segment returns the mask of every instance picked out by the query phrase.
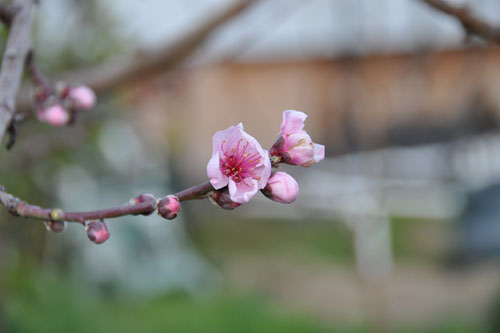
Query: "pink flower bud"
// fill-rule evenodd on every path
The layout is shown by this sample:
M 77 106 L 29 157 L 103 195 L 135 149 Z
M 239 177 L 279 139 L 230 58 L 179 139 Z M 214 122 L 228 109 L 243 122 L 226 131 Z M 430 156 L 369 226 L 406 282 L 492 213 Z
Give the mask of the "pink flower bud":
M 180 205 L 179 200 L 176 196 L 172 195 L 168 195 L 168 196 L 162 198 L 158 201 L 157 206 L 158 214 L 164 218 L 169 220 L 174 219 L 177 215 L 180 209 Z
M 108 230 L 107 226 L 104 221 L 100 220 L 96 220 L 94 221 L 90 221 L 86 223 L 87 237 L 88 235 L 89 240 L 97 244 L 101 244 L 107 240 L 109 238 L 110 234 Z
M 303 130 L 305 120 L 307 116 L 305 113 L 293 110 L 286 110 L 283 114 L 283 120 L 281 126 L 279 138 L 270 150 L 271 155 L 280 157 L 282 162 L 290 164 L 308 167 L 315 163 L 317 163 L 324 159 L 325 148 L 324 146 L 313 142 L 311 138 L 307 132 Z
M 263 194 L 270 199 L 282 203 L 287 204 L 291 203 L 295 201 L 299 193 L 299 188 L 297 183 L 295 179 L 285 172 L 279 171 L 272 174 L 268 181 L 267 185 L 262 191 Z
M 39 120 L 43 122 L 49 123 L 50 125 L 58 127 L 63 126 L 67 124 L 70 118 L 68 112 L 59 104 L 54 104 L 46 108 L 42 108 L 38 110 L 37 115 Z
M 135 198 L 134 198 L 129 201 L 129 205 L 135 205 L 144 203 L 151 202 L 152 205 L 156 204 L 156 198 L 151 194 L 145 193 L 141 193 L 140 195 Z M 146 216 L 151 214 L 153 212 L 151 211 L 152 212 L 141 213 L 141 215 L 145 215 Z
M 64 231 L 66 227 L 67 223 L 64 221 L 44 221 L 44 224 L 47 230 L 47 231 L 51 231 L 55 233 L 60 233 Z
M 81 85 L 79 86 L 73 87 L 69 89 L 68 97 L 76 108 L 86 110 L 93 108 L 96 102 L 96 96 L 93 90 L 86 86 Z
M 242 205 L 241 204 L 233 201 L 232 202 L 231 197 L 228 188 L 222 188 L 224 189 L 214 191 L 211 193 L 209 197 L 212 202 L 220 207 L 220 208 L 228 210 L 232 210 Z

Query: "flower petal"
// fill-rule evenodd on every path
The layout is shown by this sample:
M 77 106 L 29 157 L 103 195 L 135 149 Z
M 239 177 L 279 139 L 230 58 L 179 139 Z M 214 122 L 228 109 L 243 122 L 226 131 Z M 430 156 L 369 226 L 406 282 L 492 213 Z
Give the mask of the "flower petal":
M 228 177 L 221 172 L 219 165 L 220 161 L 219 154 L 220 153 L 216 152 L 212 156 L 207 165 L 207 174 L 210 179 L 210 182 L 215 189 L 219 189 L 227 185 L 228 183 Z
M 314 143 L 314 163 L 317 163 L 323 160 L 325 155 L 325 146 L 323 145 Z
M 243 204 L 250 201 L 257 192 L 258 190 L 258 185 L 257 180 L 251 178 L 247 178 L 242 182 L 237 183 L 230 179 L 228 185 L 230 197 L 232 201 Z
M 280 129 L 280 134 L 283 136 L 291 135 L 303 130 L 305 120 L 308 116 L 306 114 L 300 111 L 292 110 L 285 110 L 283 113 L 283 120 Z
M 212 142 L 213 144 L 213 148 L 212 155 L 213 155 L 217 152 L 221 151 L 221 147 L 223 142 L 225 141 L 229 143 L 236 141 L 242 136 L 240 134 L 242 130 L 243 132 L 243 127 L 242 123 L 237 124 L 239 125 L 229 127 L 225 130 L 223 130 L 219 131 L 214 134 Z

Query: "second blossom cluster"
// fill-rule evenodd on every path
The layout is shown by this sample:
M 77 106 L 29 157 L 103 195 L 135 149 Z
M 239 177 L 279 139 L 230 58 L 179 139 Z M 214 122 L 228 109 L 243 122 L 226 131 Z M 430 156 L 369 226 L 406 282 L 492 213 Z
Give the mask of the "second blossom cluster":
M 286 109 L 283 113 L 283 118 L 278 139 L 270 151 L 264 150 L 256 139 L 244 131 L 242 123 L 218 132 L 214 135 L 212 156 L 207 165 L 207 174 L 215 190 L 210 197 L 214 202 L 224 209 L 233 209 L 251 200 L 259 190 L 270 199 L 283 203 L 291 203 L 297 198 L 299 191 L 298 185 L 294 178 L 285 172 L 281 171 L 272 172 L 272 168 L 281 163 L 296 165 L 307 167 L 324 159 L 325 150 L 324 146 L 313 142 L 310 136 L 304 129 L 304 125 L 307 115 L 300 111 Z

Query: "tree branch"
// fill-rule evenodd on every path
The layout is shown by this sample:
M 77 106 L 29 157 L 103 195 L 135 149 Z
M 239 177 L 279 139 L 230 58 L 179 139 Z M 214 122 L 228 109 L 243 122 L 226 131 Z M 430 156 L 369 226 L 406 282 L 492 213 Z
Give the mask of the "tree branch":
M 471 32 L 480 36 L 486 39 L 495 43 L 500 44 L 500 28 L 491 26 L 487 23 L 471 15 L 469 11 L 465 8 L 456 7 L 448 4 L 444 1 L 440 0 L 420 0 L 432 7 L 442 12 L 454 17 L 458 19 L 464 28 L 467 32 Z
M 51 208 L 44 208 L 27 203 L 7 192 L 0 185 L 0 202 L 10 214 L 21 217 L 38 219 L 46 221 L 56 221 L 77 222 L 83 224 L 87 221 L 92 220 L 99 220 L 119 217 L 127 215 L 149 214 L 156 211 L 157 199 L 153 197 L 145 202 L 137 203 L 133 202 L 120 206 L 105 209 L 82 212 L 65 212 L 59 209 Z M 180 201 L 184 201 L 204 198 L 208 192 L 215 190 L 209 182 L 205 182 L 174 194 Z
M 31 40 L 30 36 L 32 19 L 31 18 L 31 11 L 33 4 L 33 0 L 16 0 L 13 5 L 16 11 L 11 24 L 5 52 L 3 56 L 0 72 L 0 141 L 1 143 L 6 130 L 9 126 L 15 113 L 16 97 L 20 84 L 26 57 L 31 47 Z
M 142 52 L 133 59 L 126 59 L 119 61 L 113 59 L 103 64 L 93 67 L 74 70 L 61 75 L 59 80 L 67 82 L 77 82 L 88 86 L 98 94 L 105 92 L 118 87 L 131 84 L 158 74 L 164 73 L 176 67 L 184 61 L 197 50 L 200 45 L 218 28 L 231 19 L 244 11 L 259 0 L 240 0 L 228 8 L 208 21 L 202 24 L 192 31 L 179 39 L 174 43 L 150 52 Z M 31 87 L 27 85 L 22 87 L 20 95 L 18 99 L 19 109 L 25 112 L 31 110 L 32 104 Z

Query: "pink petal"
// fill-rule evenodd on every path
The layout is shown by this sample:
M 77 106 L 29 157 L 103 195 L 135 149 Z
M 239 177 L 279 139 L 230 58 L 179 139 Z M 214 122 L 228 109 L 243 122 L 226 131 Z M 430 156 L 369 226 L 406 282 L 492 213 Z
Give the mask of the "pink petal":
M 301 130 L 285 138 L 285 144 L 284 142 L 283 150 L 286 152 L 291 150 L 298 146 L 306 146 L 313 142 L 311 138 L 307 132 L 303 130 Z
M 257 192 L 258 190 L 258 184 L 256 180 L 251 178 L 245 178 L 244 182 L 236 183 L 231 179 L 229 179 L 229 185 L 228 183 L 229 192 L 231 200 L 237 203 L 241 203 L 242 204 L 250 201 Z M 248 184 L 249 186 L 245 185 Z
M 213 148 L 212 155 L 213 155 L 217 152 L 221 151 L 222 144 L 225 140 L 228 145 L 239 140 L 241 131 L 243 131 L 243 126 L 240 122 L 238 125 L 229 127 L 225 130 L 222 130 L 215 133 L 212 140 L 213 144 Z
M 219 189 L 226 186 L 228 183 L 228 177 L 222 173 L 222 172 L 219 167 L 220 158 L 218 152 L 215 152 L 212 156 L 207 165 L 207 174 L 213 187 L 216 189 Z
M 315 142 L 314 147 L 314 163 L 317 163 L 323 160 L 325 155 L 325 146 L 320 144 L 316 144 Z
M 300 111 L 292 110 L 285 110 L 283 113 L 283 120 L 280 129 L 280 134 L 283 136 L 291 135 L 303 130 L 305 120 L 308 116 L 306 114 Z
M 298 165 L 306 167 L 308 167 L 312 165 L 314 161 L 313 149 L 304 147 L 300 147 L 293 150 L 293 154 L 290 153 L 291 157 L 292 157 L 291 162 L 291 164 Z

